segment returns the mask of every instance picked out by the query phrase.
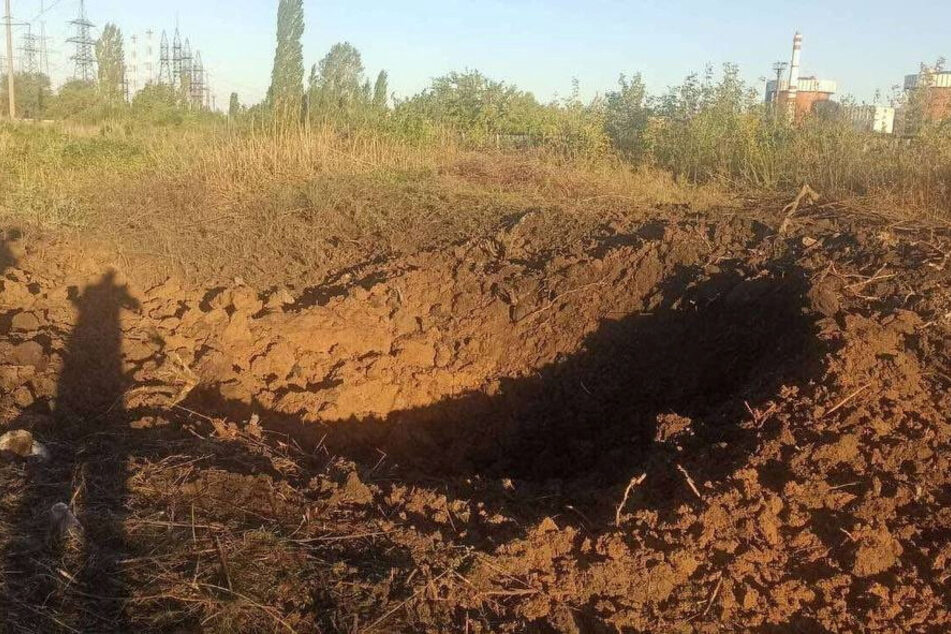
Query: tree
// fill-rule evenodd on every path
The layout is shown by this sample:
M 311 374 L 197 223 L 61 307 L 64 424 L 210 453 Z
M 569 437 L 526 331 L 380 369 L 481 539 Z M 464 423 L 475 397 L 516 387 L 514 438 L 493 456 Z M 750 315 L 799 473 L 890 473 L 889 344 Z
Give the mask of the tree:
M 268 102 L 279 121 L 289 123 L 297 121 L 300 115 L 303 96 L 303 82 L 304 72 L 301 40 L 304 29 L 304 22 L 302 0 L 280 0 L 278 7 L 277 42 L 271 84 L 268 94 Z
M 619 77 L 619 89 L 605 94 L 605 130 L 617 150 L 627 158 L 638 160 L 646 148 L 644 137 L 648 127 L 650 112 L 646 104 L 646 89 L 640 74 L 634 74 L 629 80 L 624 74 Z
M 18 116 L 30 119 L 42 118 L 47 110 L 51 96 L 51 83 L 49 77 L 41 73 L 16 73 L 14 80 Z M 8 85 L 5 80 L 0 83 L 0 103 L 6 104 L 8 99 Z
M 238 94 L 236 92 L 232 92 L 230 97 L 229 104 L 229 112 L 228 110 L 229 117 L 234 118 L 239 115 L 241 111 L 241 107 Z
M 386 109 L 389 97 L 388 92 L 388 75 L 385 70 L 381 70 L 377 77 L 374 85 L 372 102 L 375 108 L 382 110 Z
M 325 57 L 312 69 L 308 94 L 312 118 L 327 116 L 332 117 L 351 111 L 355 106 L 366 103 L 370 97 L 366 93 L 363 76 L 364 70 L 360 53 L 354 46 L 347 42 L 334 44 Z
M 63 119 L 74 119 L 86 121 L 96 121 L 106 117 L 110 112 L 111 102 L 107 102 L 94 82 L 79 80 L 72 80 L 61 87 L 55 97 L 51 99 L 47 114 L 50 118 Z
M 545 110 L 531 93 L 520 90 L 516 87 L 489 78 L 477 71 L 467 71 L 462 73 L 454 72 L 434 79 L 430 88 L 400 105 L 401 114 L 419 116 L 464 133 L 469 140 L 484 140 L 499 134 L 528 135 L 535 136 L 544 134 L 547 123 Z
M 188 103 L 182 93 L 171 86 L 166 84 L 149 83 L 133 97 L 131 107 L 133 114 L 137 120 L 144 120 L 159 125 L 176 125 L 183 122 L 188 111 L 187 107 Z
M 125 67 L 122 35 L 120 29 L 114 24 L 108 22 L 103 29 L 102 35 L 96 43 L 95 50 L 98 64 L 99 78 L 99 86 L 103 96 L 110 101 L 118 101 L 124 98 L 124 89 Z

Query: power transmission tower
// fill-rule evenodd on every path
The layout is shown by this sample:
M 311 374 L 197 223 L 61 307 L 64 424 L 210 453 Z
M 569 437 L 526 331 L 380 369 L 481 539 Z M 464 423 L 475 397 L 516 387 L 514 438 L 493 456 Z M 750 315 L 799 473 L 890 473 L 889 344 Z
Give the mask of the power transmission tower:
M 137 93 L 138 89 L 138 36 L 133 34 L 130 39 L 131 46 L 130 57 L 131 63 L 128 70 L 128 82 L 127 80 L 129 94 L 126 99 L 129 99 Z
M 170 61 L 170 56 L 169 43 L 167 33 L 163 30 L 160 46 L 160 55 L 159 76 L 158 81 L 160 84 L 173 85 L 174 81 Z
M 193 80 L 193 59 L 189 41 L 186 37 L 182 48 L 181 65 L 181 71 L 180 86 L 186 98 L 190 98 L 191 94 L 191 88 Z
M 146 31 L 146 39 L 145 62 L 146 80 L 149 85 L 154 82 L 154 64 L 153 31 L 150 29 Z
M 21 72 L 28 74 L 35 74 L 40 72 L 38 39 L 36 35 L 32 33 L 31 25 L 27 24 L 27 29 L 23 36 L 23 43 L 21 49 Z
M 172 79 L 171 84 L 175 87 L 181 87 L 182 69 L 182 45 L 178 27 L 176 27 L 172 44 Z
M 192 66 L 190 91 L 191 101 L 193 105 L 199 108 L 204 108 L 205 80 L 205 73 L 200 51 L 196 51 L 194 62 Z
M 75 79 L 86 81 L 93 81 L 96 75 L 95 70 L 96 62 L 94 52 L 94 41 L 91 34 L 91 30 L 95 25 L 88 20 L 86 16 L 84 0 L 80 0 L 78 17 L 69 23 L 74 27 L 76 32 L 75 36 L 66 40 L 76 46 L 76 51 L 72 59 L 75 63 L 75 70 L 74 75 Z

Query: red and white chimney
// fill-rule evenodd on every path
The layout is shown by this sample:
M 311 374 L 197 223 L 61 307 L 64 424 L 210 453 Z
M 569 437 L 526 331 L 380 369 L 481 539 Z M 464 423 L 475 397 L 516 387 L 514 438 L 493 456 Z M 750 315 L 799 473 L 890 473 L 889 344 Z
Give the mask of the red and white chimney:
M 787 92 L 790 111 L 794 114 L 798 90 L 798 84 L 800 72 L 800 66 L 802 46 L 802 34 L 797 31 L 794 37 L 793 50 L 789 73 L 788 92 Z

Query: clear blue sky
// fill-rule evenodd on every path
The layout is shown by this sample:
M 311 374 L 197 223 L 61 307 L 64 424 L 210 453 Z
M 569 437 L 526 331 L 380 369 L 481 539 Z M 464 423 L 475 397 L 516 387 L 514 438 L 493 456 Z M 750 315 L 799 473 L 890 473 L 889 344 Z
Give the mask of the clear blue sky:
M 532 91 L 542 100 L 570 93 L 572 77 L 577 77 L 585 98 L 613 88 L 620 73 L 642 72 L 650 90 L 658 92 L 708 63 L 737 62 L 747 80 L 760 87 L 759 78 L 769 75 L 773 61 L 789 59 L 793 32 L 799 28 L 804 34 L 803 72 L 839 81 L 840 93 L 870 101 L 877 88 L 885 93 L 907 73 L 916 72 L 919 62 L 951 55 L 951 2 L 939 0 L 801 0 L 797 2 L 669 0 L 305 0 L 305 63 L 309 69 L 334 42 L 348 40 L 360 49 L 369 75 L 384 67 L 390 73 L 391 90 L 404 97 L 427 86 L 431 78 L 451 70 L 474 69 Z M 118 24 L 126 36 L 174 28 L 177 16 L 183 33 L 202 54 L 220 105 L 230 92 L 237 91 L 246 104 L 259 100 L 266 92 L 273 55 L 277 0 L 86 0 L 88 18 L 101 27 L 107 20 Z M 49 9 L 45 15 L 55 82 L 60 83 L 70 71 L 67 21 L 75 16 L 79 0 L 44 0 Z M 12 0 L 14 18 L 26 22 L 38 13 L 41 0 Z

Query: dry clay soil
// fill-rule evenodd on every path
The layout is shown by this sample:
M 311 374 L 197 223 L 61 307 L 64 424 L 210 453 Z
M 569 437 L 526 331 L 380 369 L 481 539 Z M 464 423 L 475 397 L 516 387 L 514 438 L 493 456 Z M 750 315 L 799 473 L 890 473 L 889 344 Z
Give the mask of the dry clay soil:
M 549 246 L 534 213 L 512 220 L 491 236 L 338 271 L 317 287 L 250 288 L 239 279 L 194 286 L 174 279 L 152 286 L 128 283 L 129 271 L 107 270 L 54 240 L 5 232 L 0 299 L 0 430 L 29 429 L 52 453 L 49 462 L 5 456 L 0 463 L 3 619 L 9 631 L 266 631 L 651 632 L 672 631 L 839 632 L 945 632 L 951 630 L 951 262 L 951 233 L 946 228 L 815 208 L 800 212 L 781 234 L 779 212 L 750 211 L 714 218 L 671 209 L 640 220 L 610 220 L 570 249 Z M 84 528 L 63 535 L 51 530 L 49 509 L 56 501 L 68 504 Z

